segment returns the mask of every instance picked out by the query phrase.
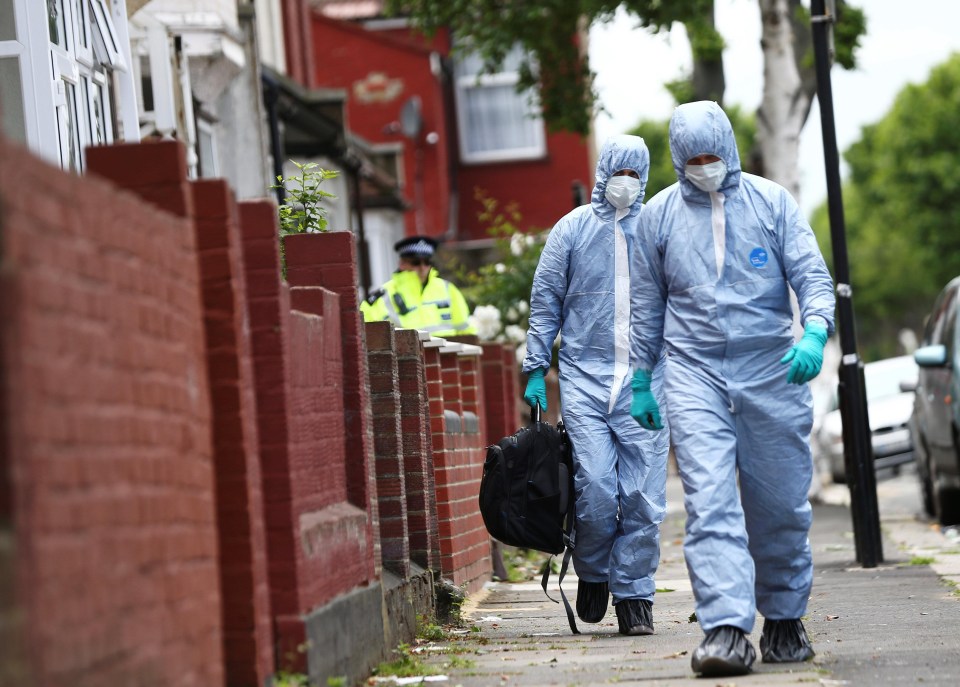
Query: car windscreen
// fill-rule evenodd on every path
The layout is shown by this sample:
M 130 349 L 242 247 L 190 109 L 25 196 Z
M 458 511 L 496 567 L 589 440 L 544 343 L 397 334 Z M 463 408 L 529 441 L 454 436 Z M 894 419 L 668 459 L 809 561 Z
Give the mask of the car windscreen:
M 903 393 L 900 387 L 901 382 L 908 381 L 917 381 L 917 367 L 912 357 L 905 356 L 898 358 L 885 360 L 867 364 L 864 369 L 864 375 L 866 386 L 866 394 L 868 402 L 874 400 Z

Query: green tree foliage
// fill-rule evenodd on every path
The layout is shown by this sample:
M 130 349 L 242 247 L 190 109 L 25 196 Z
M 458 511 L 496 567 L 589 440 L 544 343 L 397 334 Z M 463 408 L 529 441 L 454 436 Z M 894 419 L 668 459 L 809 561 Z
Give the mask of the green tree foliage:
M 449 29 L 483 57 L 488 71 L 495 71 L 515 44 L 519 43 L 528 55 L 519 68 L 518 92 L 532 89 L 538 93 L 545 122 L 551 130 L 564 130 L 586 135 L 590 130 L 598 97 L 593 84 L 595 75 L 590 68 L 586 53 L 579 44 L 580 31 L 594 22 L 609 22 L 621 5 L 637 18 L 640 26 L 656 31 L 670 28 L 674 22 L 689 22 L 696 40 L 691 42 L 694 55 L 699 50 L 710 59 L 718 62 L 723 43 L 712 22 L 713 0 L 537 0 L 533 2 L 504 2 L 500 0 L 387 0 L 388 11 L 409 16 L 414 24 L 430 35 L 443 28 Z M 549 65 L 549 69 L 539 69 L 537 65 Z
M 638 26 L 654 33 L 670 30 L 677 22 L 684 25 L 691 44 L 692 72 L 666 85 L 678 102 L 712 98 L 723 104 L 724 83 L 722 52 L 726 44 L 714 25 L 714 0 L 531 0 L 517 1 L 491 0 L 387 0 L 387 12 L 408 16 L 413 24 L 429 35 L 446 28 L 483 57 L 487 71 L 495 72 L 513 46 L 519 42 L 527 56 L 520 67 L 517 91 L 538 93 L 544 119 L 550 130 L 564 130 L 586 135 L 591 129 L 593 114 L 601 108 L 594 85 L 594 75 L 579 37 L 591 24 L 611 22 L 620 6 L 636 20 Z M 864 12 L 843 0 L 839 0 L 834 34 L 836 62 L 846 69 L 855 68 L 855 51 L 867 28 Z M 815 87 L 808 12 L 799 0 L 793 0 L 793 23 L 797 44 L 797 60 L 808 92 L 813 93 Z M 540 70 L 537 65 L 550 65 Z
M 676 173 L 673 166 L 669 145 L 669 120 L 645 120 L 627 133 L 643 137 L 650 152 L 651 160 L 649 176 L 644 197 L 649 200 L 658 192 L 677 181 Z M 741 168 L 748 173 L 754 167 L 748 153 L 755 150 L 756 121 L 753 115 L 745 115 L 738 106 L 732 106 L 725 109 L 732 123 L 741 157 Z M 744 151 L 748 151 L 746 157 Z
M 897 332 L 905 326 L 918 332 L 937 292 L 952 278 L 960 274 L 960 176 L 953 173 L 960 158 L 960 55 L 956 55 L 932 71 L 926 83 L 906 86 L 899 94 L 891 110 L 878 122 L 862 129 L 862 138 L 844 153 L 851 171 L 843 193 L 849 259 L 859 339 L 867 359 L 897 354 Z M 820 208 L 813 219 L 822 246 L 830 244 L 825 208 Z

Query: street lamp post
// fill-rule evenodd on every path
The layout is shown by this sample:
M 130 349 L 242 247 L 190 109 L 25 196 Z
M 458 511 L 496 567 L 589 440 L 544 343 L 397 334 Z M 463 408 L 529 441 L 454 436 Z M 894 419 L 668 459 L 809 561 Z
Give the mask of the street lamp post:
M 839 374 L 839 391 L 846 473 L 849 486 L 857 559 L 865 569 L 874 567 L 883 560 L 876 487 L 876 478 L 869 430 L 862 362 L 857 352 L 855 324 L 846 240 L 830 75 L 831 59 L 829 43 L 836 14 L 833 1 L 829 13 L 823 0 L 811 0 L 811 19 L 824 153 L 828 206 L 837 290 L 837 318 L 842 356 Z

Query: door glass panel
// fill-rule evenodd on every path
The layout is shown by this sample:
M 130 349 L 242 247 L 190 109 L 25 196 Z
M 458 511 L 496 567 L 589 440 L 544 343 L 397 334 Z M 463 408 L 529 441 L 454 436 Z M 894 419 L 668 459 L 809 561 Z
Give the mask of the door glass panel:
M 64 0 L 46 0 L 47 4 L 50 42 L 64 49 L 68 49 Z
M 19 61 L 19 57 L 0 58 L 0 101 L 3 105 L 0 115 L 2 119 L 2 130 L 7 137 L 25 144 L 26 140 L 24 105 Z
M 91 121 L 93 129 L 91 139 L 93 145 L 102 145 L 108 142 L 106 130 L 106 119 L 104 107 L 104 88 L 98 84 L 94 84 L 91 102 Z
M 67 152 L 69 168 L 74 171 L 80 171 L 79 151 L 80 147 L 79 124 L 76 107 L 76 99 L 77 95 L 75 85 L 66 81 L 67 107 L 66 106 L 68 120 L 67 125 L 69 129 L 68 148 Z
M 16 40 L 16 28 L 14 10 L 14 0 L 0 0 L 0 41 L 11 40 Z

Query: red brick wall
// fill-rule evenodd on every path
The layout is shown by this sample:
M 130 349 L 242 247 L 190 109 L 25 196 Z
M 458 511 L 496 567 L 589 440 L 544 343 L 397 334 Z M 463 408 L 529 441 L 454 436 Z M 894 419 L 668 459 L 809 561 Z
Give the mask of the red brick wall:
M 423 348 L 418 331 L 413 330 L 395 331 L 400 395 L 400 415 L 405 475 L 406 500 L 411 560 L 426 569 L 440 570 L 432 437 L 429 431 L 428 399 Z
M 371 322 L 365 324 L 370 383 L 370 395 L 373 418 L 375 462 L 380 539 L 384 567 L 404 578 L 409 578 L 411 569 L 404 459 L 401 430 L 399 377 L 393 325 L 388 322 Z
M 489 538 L 480 515 L 477 503 L 486 442 L 479 432 L 463 432 L 463 417 L 462 378 L 473 375 L 462 361 L 462 344 L 448 344 L 441 347 L 428 346 L 425 351 L 428 393 L 434 449 L 433 453 L 441 564 L 441 573 L 458 586 L 464 586 L 470 593 L 478 590 L 490 575 Z
M 484 390 L 484 415 L 486 419 L 486 440 L 488 444 L 496 443 L 502 438 L 516 432 L 519 427 L 517 422 L 518 414 L 518 401 L 520 394 L 515 348 L 512 344 L 485 342 L 482 345 L 483 352 L 481 361 L 482 369 L 482 383 Z
M 272 673 L 275 665 L 267 573 L 266 548 L 256 412 L 249 323 L 237 209 L 232 193 L 224 180 L 206 180 L 192 184 L 197 239 L 203 285 L 204 318 L 209 378 L 212 400 L 214 449 L 226 679 L 230 687 L 260 687 Z
M 379 540 L 374 535 L 378 522 L 374 472 L 373 435 L 369 394 L 369 380 L 364 338 L 357 291 L 357 262 L 354 236 L 349 232 L 330 232 L 322 234 L 287 236 L 286 240 L 287 280 L 293 286 L 320 286 L 338 294 L 340 302 L 340 317 L 343 358 L 343 418 L 349 457 L 345 462 L 348 502 L 369 514 L 370 522 L 364 533 L 368 545 L 375 553 L 368 571 L 356 582 L 375 578 L 381 566 Z
M 197 259 L 191 223 L 149 207 L 104 181 L 65 174 L 0 140 L 0 191 L 3 315 L 2 336 L 7 445 L 2 448 L 12 484 L 18 593 L 34 676 L 31 684 L 80 686 L 98 684 L 223 685 L 223 673 L 210 420 Z M 157 144 L 88 154 L 90 170 L 103 171 L 105 159 L 134 186 L 153 185 L 153 201 L 180 211 L 191 202 L 179 175 L 185 164 L 179 145 Z M 150 165 L 142 165 L 147 148 Z

